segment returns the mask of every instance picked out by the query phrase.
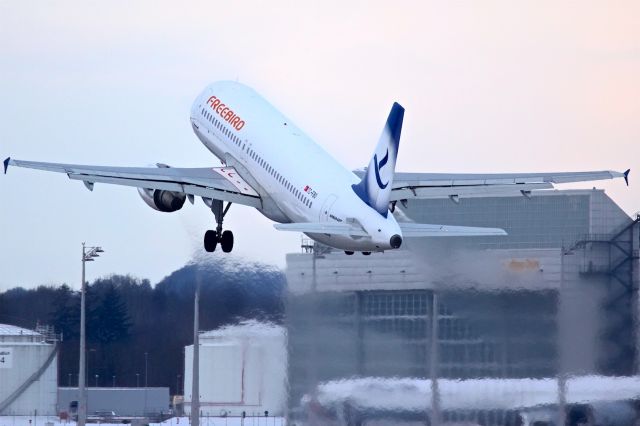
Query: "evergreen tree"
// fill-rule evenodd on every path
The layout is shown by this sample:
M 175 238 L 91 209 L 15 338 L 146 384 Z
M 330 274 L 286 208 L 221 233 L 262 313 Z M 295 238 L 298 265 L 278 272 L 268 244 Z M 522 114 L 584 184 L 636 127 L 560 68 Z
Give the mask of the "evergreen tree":
M 99 304 L 93 312 L 94 333 L 93 334 L 95 341 L 101 344 L 108 344 L 119 341 L 125 340 L 129 335 L 129 331 L 131 324 L 125 304 L 122 301 L 119 292 L 113 284 L 109 284 L 106 288 Z
M 74 340 L 79 337 L 80 317 L 80 295 L 74 292 L 65 284 L 55 290 L 53 301 L 53 311 L 50 316 L 50 322 L 54 325 L 56 332 L 62 334 L 63 340 Z

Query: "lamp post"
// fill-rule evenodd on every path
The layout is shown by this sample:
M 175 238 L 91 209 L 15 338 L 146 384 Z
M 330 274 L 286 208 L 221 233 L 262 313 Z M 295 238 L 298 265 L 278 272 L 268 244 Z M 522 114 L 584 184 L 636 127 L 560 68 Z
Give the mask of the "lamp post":
M 148 385 L 148 352 L 146 352 L 144 353 L 145 363 L 145 376 L 144 380 L 145 384 L 145 389 Z
M 105 252 L 98 246 L 87 247 L 83 241 L 82 246 L 82 260 L 81 303 L 80 334 L 80 344 L 78 384 L 79 389 L 78 404 L 78 415 L 77 426 L 85 426 L 86 422 L 87 408 L 86 385 L 86 381 L 85 377 L 86 373 L 86 337 L 85 333 L 86 329 L 86 314 L 85 309 L 86 295 L 85 262 L 94 261 L 94 258 L 99 257 L 99 253 Z
M 196 277 L 196 285 L 194 301 L 194 340 L 192 366 L 192 385 L 191 408 L 191 426 L 200 426 L 200 406 L 199 383 L 199 309 L 200 287 L 201 278 L 199 273 Z
M 144 393 L 144 411 L 143 415 L 146 416 L 147 414 L 147 400 L 148 380 L 148 352 L 144 352 L 145 364 L 145 369 L 144 384 L 145 388 Z

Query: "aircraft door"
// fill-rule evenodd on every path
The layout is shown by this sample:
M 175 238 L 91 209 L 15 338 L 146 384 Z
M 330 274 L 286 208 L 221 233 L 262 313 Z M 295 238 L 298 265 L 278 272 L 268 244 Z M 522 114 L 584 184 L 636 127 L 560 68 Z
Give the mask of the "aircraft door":
M 329 220 L 329 216 L 331 209 L 333 205 L 336 201 L 338 197 L 334 194 L 330 194 L 325 201 L 320 211 L 320 213 L 319 218 L 320 222 L 326 222 Z

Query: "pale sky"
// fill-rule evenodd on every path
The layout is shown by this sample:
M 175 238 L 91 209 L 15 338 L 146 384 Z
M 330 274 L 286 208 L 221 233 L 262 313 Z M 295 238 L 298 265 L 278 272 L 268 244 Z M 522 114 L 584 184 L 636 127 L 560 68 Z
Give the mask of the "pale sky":
M 238 80 L 253 87 L 349 169 L 366 166 L 392 102 L 397 101 L 407 108 L 396 170 L 434 172 L 510 172 L 632 169 L 629 189 L 620 181 L 597 183 L 630 214 L 640 210 L 640 149 L 640 3 L 636 1 L 604 2 L 511 1 L 453 2 L 301 2 L 25 1 L 0 0 L 0 156 L 29 160 L 104 165 L 149 165 L 161 162 L 190 168 L 220 164 L 193 135 L 188 121 L 191 101 L 206 84 L 218 80 Z M 157 281 L 202 252 L 202 233 L 215 225 L 213 216 L 200 200 L 176 213 L 166 215 L 149 209 L 132 188 L 96 184 L 93 193 L 63 175 L 16 168 L 0 178 L 0 288 L 65 282 L 79 286 L 81 241 L 104 246 L 106 254 L 88 267 L 88 279 L 111 273 L 127 273 Z M 233 206 L 224 224 L 237 237 L 233 257 L 284 266 L 286 253 L 299 251 L 300 235 L 275 231 L 271 222 L 249 207 Z

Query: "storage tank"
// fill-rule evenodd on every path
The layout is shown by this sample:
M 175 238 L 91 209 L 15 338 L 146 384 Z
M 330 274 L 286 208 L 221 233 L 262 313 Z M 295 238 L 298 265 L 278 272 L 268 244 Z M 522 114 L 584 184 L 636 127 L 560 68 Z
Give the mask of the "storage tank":
M 286 344 L 284 328 L 273 324 L 251 321 L 202 333 L 200 337 L 200 404 L 202 416 L 240 416 L 243 411 L 249 416 L 262 415 L 268 410 L 270 416 L 279 416 L 283 414 L 286 402 Z M 189 414 L 191 404 L 193 345 L 185 347 L 184 411 Z
M 53 336 L 11 325 L 0 324 L 0 415 L 55 415 L 57 399 L 57 371 L 58 365 L 56 340 Z

